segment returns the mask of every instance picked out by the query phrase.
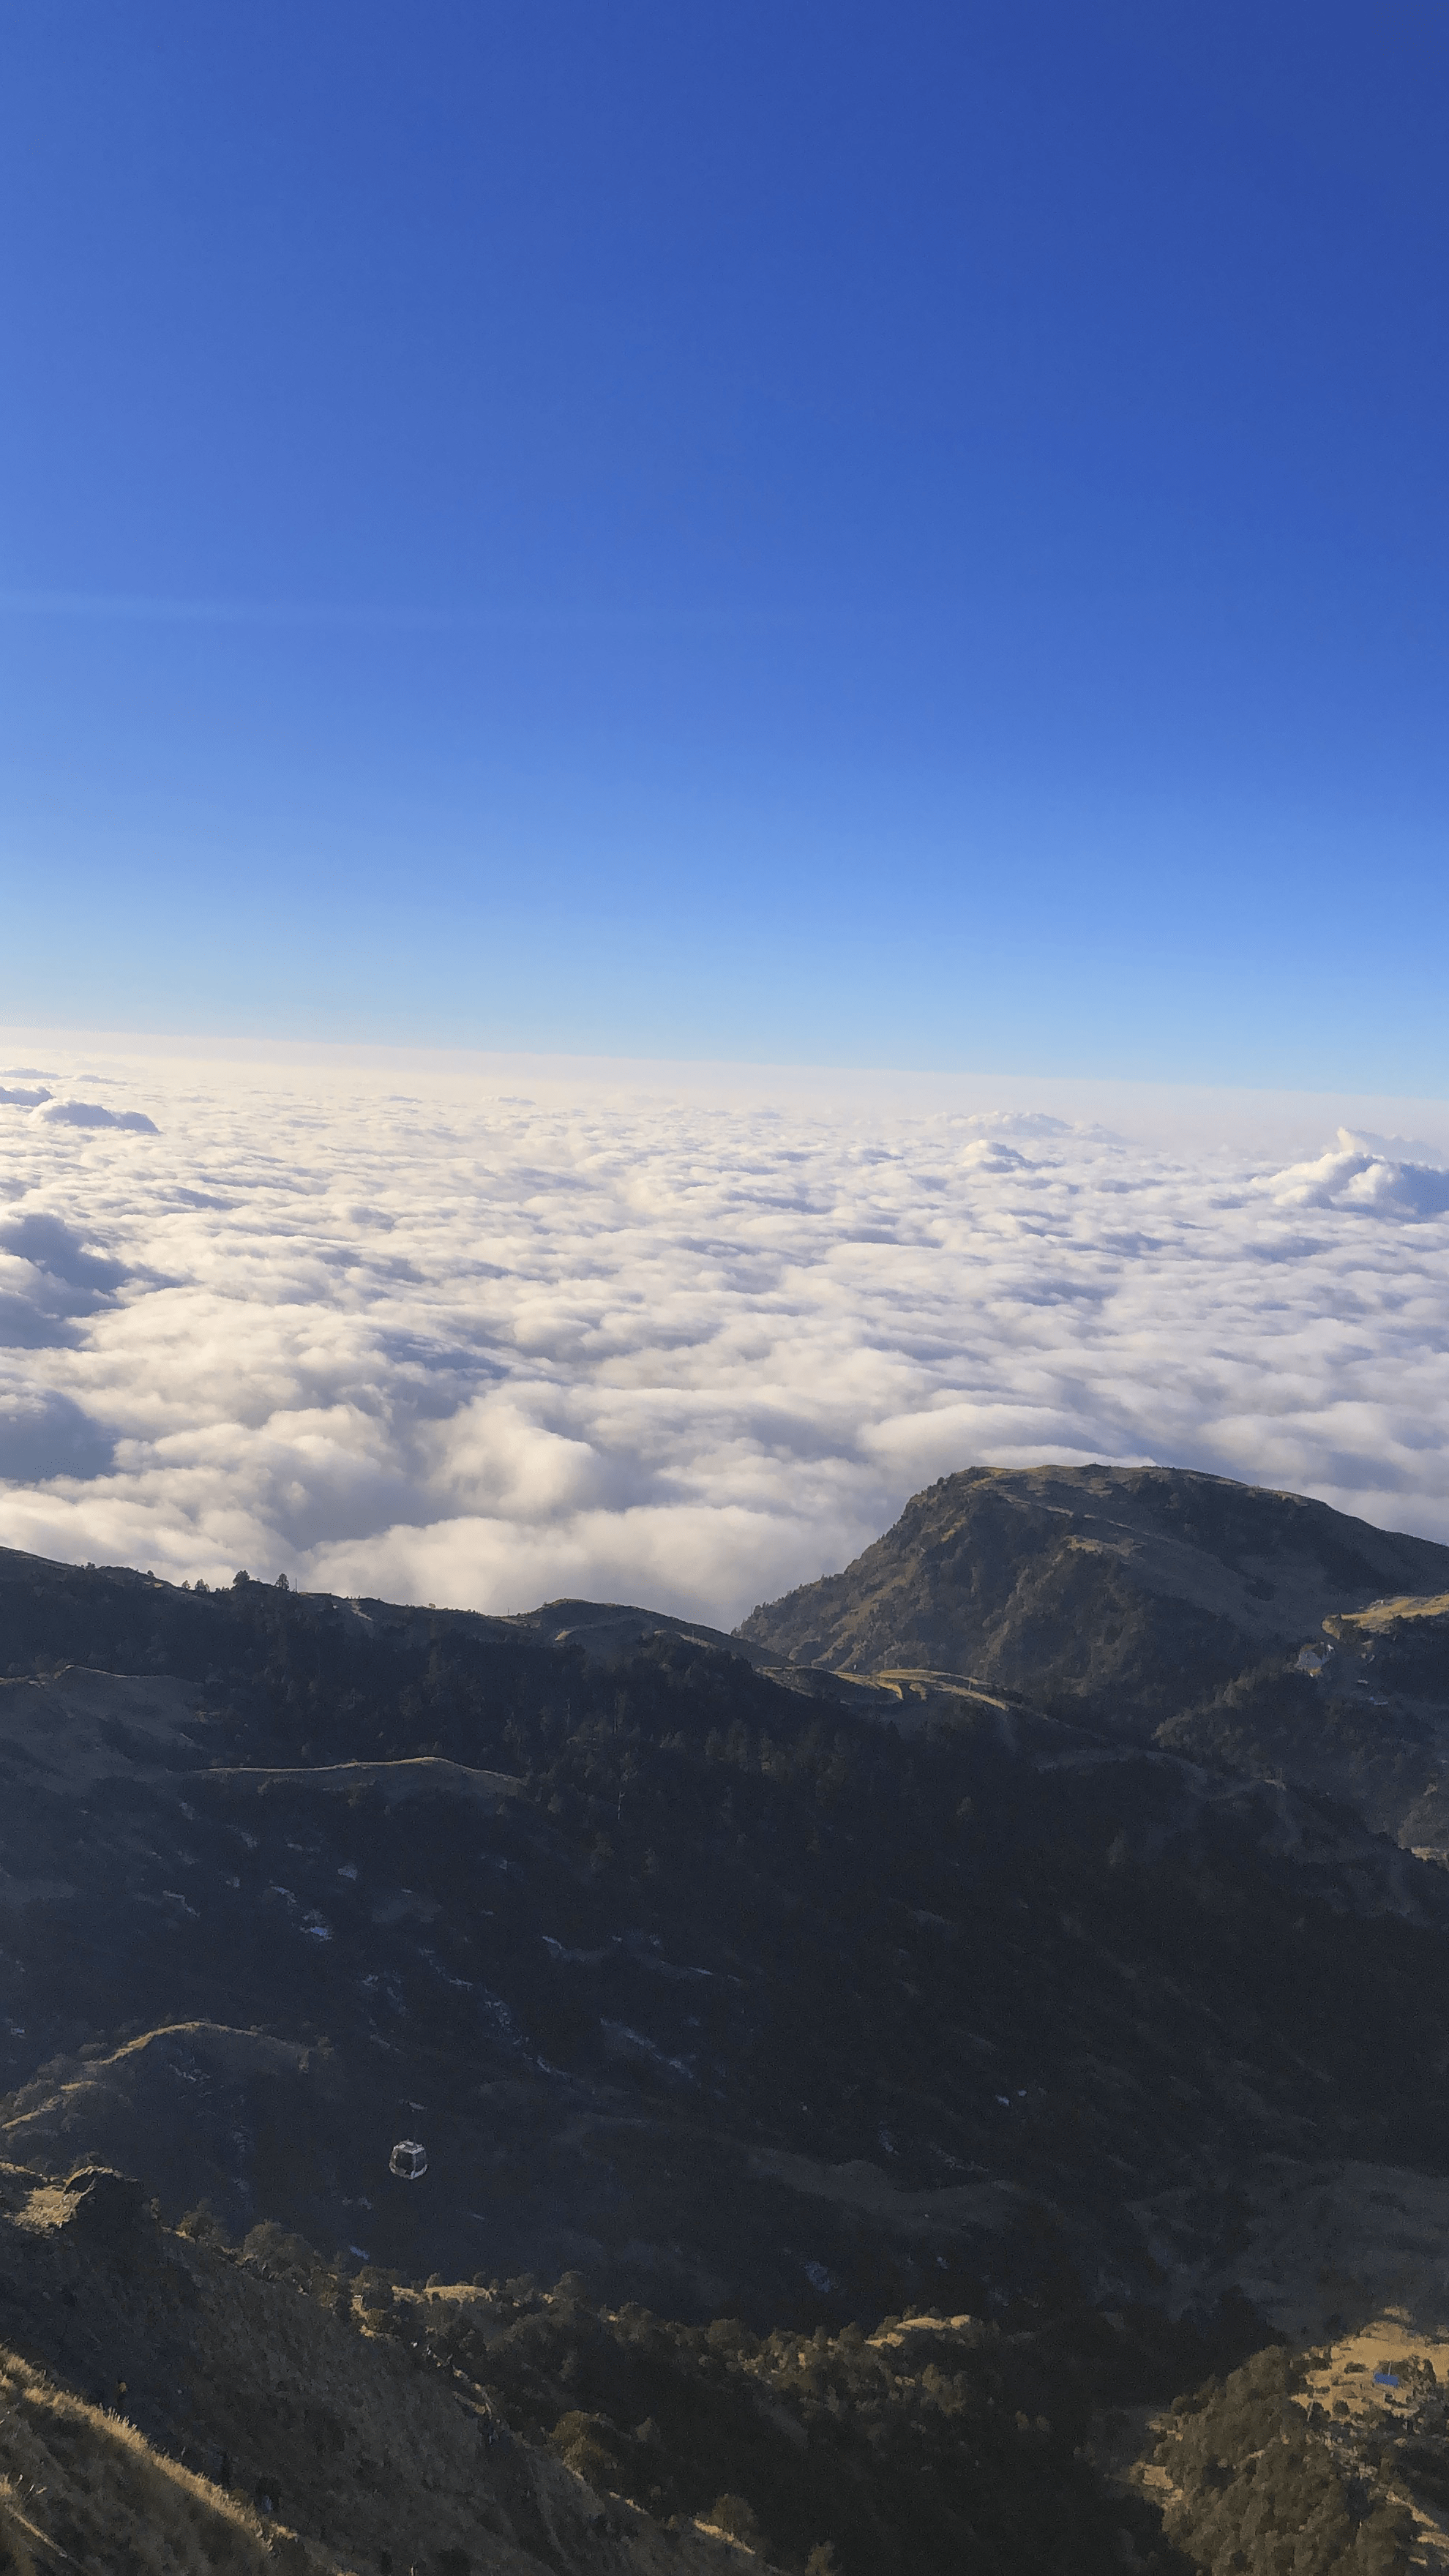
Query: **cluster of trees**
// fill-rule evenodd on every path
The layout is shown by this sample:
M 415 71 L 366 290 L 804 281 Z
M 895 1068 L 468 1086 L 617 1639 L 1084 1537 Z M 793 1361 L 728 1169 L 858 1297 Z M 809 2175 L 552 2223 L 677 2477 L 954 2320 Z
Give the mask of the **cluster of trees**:
M 1374 1696 L 1357 1692 L 1357 1666 L 1334 1666 L 1321 1680 L 1295 1671 L 1280 1655 L 1254 1663 L 1216 1693 L 1161 1724 L 1156 1741 L 1194 1761 L 1248 1777 L 1278 1777 L 1344 1802 L 1377 1830 L 1395 1834 L 1415 1801 L 1439 1775 L 1438 1728 L 1424 1713 L 1397 1705 L 1388 1726 Z M 1446 1689 L 1445 1623 L 1439 1626 L 1438 1694 Z
M 1238 2358 L 1261 2330 L 1241 2303 L 1221 2313 L 1210 2334 L 1137 2311 L 1106 2318 L 1083 2303 L 995 2320 L 931 2310 L 860 2325 L 754 2331 L 734 2315 L 698 2325 L 592 2299 L 577 2273 L 544 2290 L 529 2276 L 413 2286 L 378 2265 L 341 2273 L 296 2236 L 266 2222 L 229 2258 L 311 2297 L 364 2336 L 389 2339 L 404 2360 L 474 2398 L 490 2428 L 490 2463 L 512 2442 L 550 2447 L 600 2498 L 602 2533 L 628 2531 L 627 2509 L 716 2523 L 797 2576 L 1017 2576 L 1029 2568 L 1113 2576 L 1125 2565 L 1167 2576 L 1408 2576 L 1414 2542 L 1403 2482 L 1441 2503 L 1447 2466 L 1441 2407 L 1417 2410 L 1411 2439 L 1329 2444 L 1306 2391 L 1304 2356 L 1274 2341 Z M 1152 2456 L 1161 2480 L 1125 2487 L 1106 2463 L 1120 2455 L 1125 2406 L 1190 2373 L 1214 2357 L 1219 2369 L 1170 2405 Z M 210 2211 L 198 2208 L 182 2225 L 195 2240 L 228 2252 Z
M 1074 2576 L 1106 2576 L 1152 2553 L 1164 2576 L 1177 2565 L 1150 2502 L 1122 2494 L 1098 2473 L 1092 2446 L 1093 2415 L 1123 2370 L 1124 2342 L 1088 2316 L 1015 2330 L 963 2316 L 887 2317 L 877 2329 L 751 2331 L 734 2317 L 692 2327 L 632 2305 L 613 2311 L 590 2302 L 577 2275 L 544 2292 L 528 2278 L 413 2293 L 376 2267 L 339 2281 L 298 2238 L 265 2226 L 248 2237 L 243 2258 L 342 2309 L 364 2333 L 389 2337 L 475 2393 L 508 2438 L 549 2445 L 606 2503 L 619 2499 L 667 2522 L 677 2516 L 712 2521 L 802 2576 L 955 2576 L 964 2564 L 985 2576 L 1070 2566 Z M 201 2211 L 186 2226 L 201 2238 L 212 2232 Z
M 1176 2400 L 1155 2454 L 1174 2491 L 1164 2522 L 1171 2540 L 1208 2576 L 1334 2576 L 1334 2571 L 1353 2571 L 1353 2576 L 1400 2576 L 1410 2565 L 1413 2517 L 1390 2493 L 1388 2459 L 1378 2455 L 1367 2478 L 1337 2460 L 1308 2426 L 1302 2365 L 1282 2347 L 1267 2347 L 1229 2375 Z

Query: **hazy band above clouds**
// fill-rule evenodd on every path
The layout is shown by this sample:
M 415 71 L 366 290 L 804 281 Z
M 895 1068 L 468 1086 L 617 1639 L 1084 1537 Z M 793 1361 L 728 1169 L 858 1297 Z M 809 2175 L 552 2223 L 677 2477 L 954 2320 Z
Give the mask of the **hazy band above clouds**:
M 337 1059 L 216 1063 L 178 1055 L 78 1056 L 0 1068 L 0 1544 L 217 1582 L 239 1568 L 319 1587 L 497 1609 L 571 1593 L 642 1601 L 731 1623 L 758 1600 L 847 1561 L 923 1482 L 971 1462 L 1156 1458 L 1306 1491 L 1379 1522 L 1449 1538 L 1449 1150 L 1320 1128 L 1285 1154 L 1209 1142 L 1202 1104 L 1174 1130 L 1170 1099 L 1137 1139 L 1042 1111 L 1043 1085 L 917 1085 L 746 1079 L 670 1087 L 588 1067 L 465 1071 L 425 1058 L 372 1069 Z

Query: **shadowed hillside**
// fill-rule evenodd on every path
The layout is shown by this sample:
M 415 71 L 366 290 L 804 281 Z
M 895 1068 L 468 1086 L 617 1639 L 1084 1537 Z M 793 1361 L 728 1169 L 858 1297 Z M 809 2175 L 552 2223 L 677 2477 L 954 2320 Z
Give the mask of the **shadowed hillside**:
M 614 1657 L 511 1623 L 313 1598 L 245 1582 L 219 1595 L 9 1558 L 0 1603 L 37 1670 L 0 1685 L 7 2014 L 0 2035 L 0 2137 L 15 2160 L 52 2171 L 101 2160 L 140 2174 L 172 2218 L 204 2198 L 233 2236 L 277 2218 L 331 2255 L 419 2274 L 583 2270 L 601 2292 L 701 2318 L 728 2304 L 757 2326 L 877 2314 L 933 2292 L 962 2304 L 1070 2264 L 1093 2294 L 1146 2295 L 1161 2268 L 1157 2211 L 1204 2194 L 1190 2223 L 1162 2220 L 1188 2267 L 1220 2263 L 1232 2231 L 1222 2177 L 1309 2151 L 1373 2161 L 1438 2153 L 1449 2008 L 1434 1969 L 1449 1922 L 1449 1879 L 1367 1834 L 1351 1815 L 992 1700 L 932 1693 L 910 1703 L 841 1683 L 823 1700 L 677 1630 L 627 1630 Z M 429 2148 L 426 2187 L 402 2188 L 387 2170 L 393 2142 L 417 2134 Z M 64 1638 L 131 1664 L 129 1676 L 61 1662 Z
M 892 1637 L 874 1679 L 628 1607 L 564 1601 L 512 1621 L 0 1557 L 0 2345 L 13 2357 L 15 2478 L 69 2500 L 94 2564 L 104 2497 L 158 2478 L 152 2521 L 207 2530 L 211 2564 L 284 2547 L 328 2572 L 393 2512 L 391 2557 L 450 2576 L 627 2545 L 637 2565 L 672 2517 L 713 2551 L 747 2547 L 802 2576 L 1133 2563 L 1108 2473 L 1114 2410 L 1167 2400 L 1275 2335 L 1328 2336 L 1389 2306 L 1435 2319 L 1448 2179 L 1449 1876 L 1372 1829 L 1371 1797 L 1414 1794 L 1427 1817 L 1443 1630 L 1441 1551 L 1211 1480 L 1138 1478 L 1110 1541 L 1046 1479 L 957 1479 L 920 1499 L 927 1532 L 962 1488 L 996 1549 L 974 1586 L 1021 1670 L 1034 1633 L 1048 1665 L 1035 1690 L 944 1664 L 945 1634 Z M 357 2430 L 398 2370 L 399 2422 L 443 2384 L 472 2416 L 418 2433 L 413 2471 Z M 448 2447 L 487 2415 L 535 2464 L 506 2494 L 493 2457 L 464 2498 Z M 1350 2482 L 1333 2492 L 1353 2564 L 1399 2565 L 1398 2527 Z M 296 2387 L 341 2373 L 320 2433 L 301 2394 L 277 2415 L 255 2374 L 297 2336 Z M 15 2565 L 47 2566 L 24 2498 L 2 2487 Z M 1093 1620 L 1139 1697 L 1092 1699 Z M 1073 1619 L 1031 1629 L 1021 1601 L 1087 1586 Z M 947 1605 L 971 1587 L 959 1545 L 919 1581 Z M 86 2173 L 126 2225 L 88 2237 Z M 424 2143 L 415 2183 L 390 2169 L 397 2141 Z M 1209 1620 L 1220 1660 L 1196 1664 L 1191 1623 Z M 137 2441 L 106 2428 L 122 2381 Z

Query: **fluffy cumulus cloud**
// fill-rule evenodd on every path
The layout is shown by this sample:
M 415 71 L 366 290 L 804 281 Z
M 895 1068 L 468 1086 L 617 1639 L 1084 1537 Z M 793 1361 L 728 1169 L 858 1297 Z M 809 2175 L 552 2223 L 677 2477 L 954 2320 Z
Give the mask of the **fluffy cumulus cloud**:
M 1449 1214 L 1449 1171 L 1400 1139 L 1358 1133 L 1340 1126 L 1334 1143 L 1318 1158 L 1289 1166 L 1263 1183 L 1280 1206 L 1336 1208 L 1414 1217 Z
M 931 1478 L 971 1462 L 1156 1458 L 1307 1491 L 1380 1522 L 1449 1537 L 1449 1150 L 1322 1125 L 1316 1150 L 1138 1132 L 974 1098 L 964 1083 L 906 1094 L 752 1081 L 631 1082 L 597 1069 L 194 1062 L 137 1057 L 0 1070 L 0 1544 L 222 1581 L 238 1567 L 333 1589 L 505 1609 L 568 1593 L 641 1600 L 731 1623 L 755 1602 L 846 1561 Z

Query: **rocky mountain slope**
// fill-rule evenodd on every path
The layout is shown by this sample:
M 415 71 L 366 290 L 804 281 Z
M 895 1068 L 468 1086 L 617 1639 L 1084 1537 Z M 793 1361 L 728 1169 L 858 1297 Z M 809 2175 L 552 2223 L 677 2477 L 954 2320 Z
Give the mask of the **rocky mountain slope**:
M 897 1667 L 941 1669 L 1122 1722 L 1169 1714 L 1269 1655 L 1318 1640 L 1326 1616 L 1360 1611 L 1382 1596 L 1449 1592 L 1449 1546 L 1379 1530 L 1309 1500 L 1181 1470 L 1105 1467 L 965 1470 L 913 1497 L 897 1524 L 848 1568 L 758 1609 L 740 1626 L 740 1640 L 802 1664 L 867 1675 Z
M 1449 1815 L 1436 1786 L 1449 1755 L 1449 1547 L 1377 1529 L 1305 1499 L 1177 1470 L 1092 1467 L 964 1471 L 916 1495 L 894 1528 L 844 1571 L 756 1609 L 739 1633 L 747 1649 L 820 1670 L 918 1689 L 966 1679 L 1117 1734 L 1152 1741 L 1218 1768 L 1286 1781 L 1347 1800 L 1373 1826 L 1412 1847 L 1449 1850 Z

